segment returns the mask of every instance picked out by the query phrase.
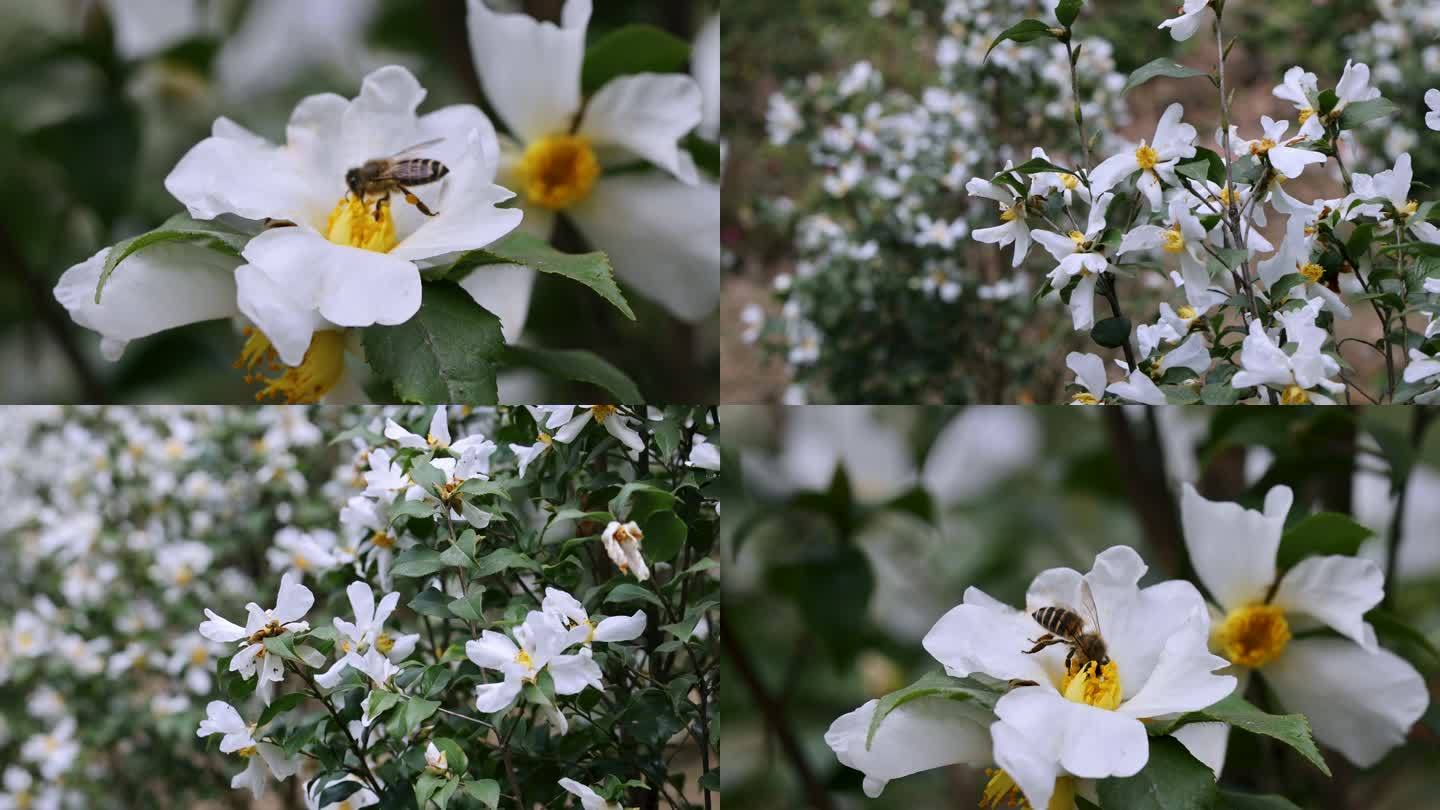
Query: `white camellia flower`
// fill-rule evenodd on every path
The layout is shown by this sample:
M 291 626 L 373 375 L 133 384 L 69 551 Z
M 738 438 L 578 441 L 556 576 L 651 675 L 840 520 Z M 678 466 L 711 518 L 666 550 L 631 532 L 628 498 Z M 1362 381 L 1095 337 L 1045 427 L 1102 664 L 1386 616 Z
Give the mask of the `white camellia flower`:
M 1273 386 L 1281 388 L 1281 404 L 1335 404 L 1331 398 L 1312 390 L 1321 388 L 1332 393 L 1343 392 L 1344 384 L 1328 378 L 1341 370 L 1337 360 L 1321 351 L 1328 333 L 1314 323 L 1324 303 L 1321 298 L 1311 299 L 1303 308 L 1276 312 L 1289 342 L 1296 343 L 1294 354 L 1288 354 L 1268 334 L 1258 319 L 1251 321 L 1249 332 L 1243 342 L 1240 357 L 1240 369 L 1231 380 L 1232 387 Z
M 355 619 L 354 624 L 336 616 L 332 621 L 338 633 L 337 649 L 344 654 L 330 669 L 316 676 L 316 682 L 327 689 L 337 686 L 346 668 L 359 667 L 362 660 L 372 649 L 387 657 L 393 663 L 403 662 L 414 651 L 419 639 L 419 634 L 390 635 L 384 632 L 383 626 L 397 606 L 400 595 L 397 591 L 385 595 L 377 606 L 371 586 L 361 580 L 349 584 L 346 591 Z
M 1428 128 L 1432 130 L 1440 131 L 1440 89 L 1429 89 L 1424 96 L 1424 101 L 1429 109 L 1425 117 L 1425 122 Z
M 403 448 L 426 450 L 448 449 L 458 456 L 473 447 L 482 447 L 490 443 L 481 435 L 472 435 L 452 442 L 448 424 L 447 406 L 437 406 L 432 418 L 427 435 L 423 438 L 406 430 L 391 419 L 387 418 L 385 424 L 384 435 L 397 443 Z
M 309 623 L 300 620 L 315 602 L 312 591 L 295 581 L 286 578 L 280 587 L 276 608 L 269 610 L 262 609 L 254 602 L 246 604 L 247 622 L 243 627 L 228 621 L 206 608 L 207 621 L 200 624 L 199 633 L 206 638 L 221 643 L 239 643 L 239 650 L 231 660 L 229 670 L 240 673 L 243 678 L 259 677 L 256 692 L 268 706 L 272 701 L 275 684 L 283 680 L 283 661 L 278 656 L 270 655 L 262 642 L 267 638 L 279 636 L 286 632 L 303 632 L 309 630 Z
M 1069 304 L 1074 330 L 1089 330 L 1094 324 L 1094 295 L 1100 274 L 1108 272 L 1111 266 L 1098 241 L 1106 226 L 1106 212 L 1113 198 L 1112 194 L 1102 194 L 1091 207 L 1085 232 L 1076 230 L 1064 235 L 1039 229 L 1033 233 L 1034 239 L 1044 247 L 1059 264 L 1049 274 L 1050 283 L 1055 290 L 1063 290 L 1072 279 L 1078 277 L 1079 281 L 1071 292 Z
M 1075 383 L 1085 390 L 1072 395 L 1070 405 L 1100 405 L 1106 390 L 1108 379 L 1105 371 L 1103 359 L 1097 355 L 1088 353 L 1070 352 L 1066 358 L 1066 365 L 1076 376 Z
M 1181 121 L 1184 112 L 1182 104 L 1173 103 L 1166 109 L 1157 126 L 1153 139 L 1149 142 L 1142 141 L 1135 149 L 1109 158 L 1097 165 L 1090 175 L 1090 190 L 1097 198 L 1137 172 L 1142 173 L 1136 185 L 1146 197 L 1153 211 L 1160 210 L 1162 199 L 1162 181 L 1174 185 L 1178 182 L 1173 169 L 1180 160 L 1195 157 L 1197 132 L 1194 127 Z
M 62 810 L 62 801 L 58 791 L 53 787 L 39 791 L 35 790 L 34 780 L 29 772 L 15 765 L 9 765 L 5 769 L 0 786 L 4 787 L 0 794 L 0 810 Z
M 1133 549 L 1118 545 L 1098 554 L 1088 575 L 1061 567 L 1040 572 L 1026 593 L 1026 611 L 1010 608 L 973 587 L 966 591 L 964 603 L 943 616 L 925 638 L 924 646 L 954 677 L 979 672 L 998 679 L 1033 682 L 1008 691 L 994 707 L 1000 721 L 992 730 L 995 760 L 1003 770 L 992 778 L 992 788 L 1018 786 L 1033 807 L 1048 807 L 1053 795 L 1074 788 L 1070 778 L 1093 779 L 1136 774 L 1148 761 L 1148 737 L 1143 720 L 1206 708 L 1234 691 L 1234 677 L 1212 674 L 1227 663 L 1208 651 L 1209 618 L 1199 592 L 1186 581 L 1170 581 L 1142 589 L 1137 585 L 1147 568 Z M 1034 639 L 1046 633 L 1031 614 L 1045 607 L 1060 606 L 1086 615 L 1086 593 L 1093 595 L 1094 618 L 1086 620 L 1104 637 L 1109 661 L 1072 665 L 1062 644 L 1030 653 Z
M 1027 256 L 1032 242 L 1031 231 L 1025 216 L 1026 198 L 1006 184 L 999 184 L 977 177 L 969 180 L 965 187 L 968 194 L 993 200 L 1000 206 L 1001 225 L 974 231 L 971 236 L 978 242 L 996 245 L 1001 248 L 1014 242 L 1015 247 L 1011 266 L 1019 267 Z M 1011 162 L 1007 161 L 1005 172 L 1011 168 Z
M 1285 711 L 1305 714 L 1317 740 L 1335 749 L 1359 767 L 1370 767 L 1401 742 L 1428 706 L 1428 693 L 1422 677 L 1408 662 L 1378 645 L 1374 630 L 1363 615 L 1383 599 L 1383 573 L 1373 561 L 1340 555 L 1306 557 L 1280 576 L 1275 560 L 1294 495 L 1287 486 L 1275 486 L 1266 495 L 1263 513 L 1233 503 L 1208 501 L 1186 483 L 1181 497 L 1181 516 L 1187 549 L 1199 579 L 1217 601 L 1211 642 L 1218 652 L 1240 668 L 1242 683 L 1254 671 L 1262 675 Z M 1294 638 L 1295 633 L 1327 626 L 1342 637 Z
M 1169 202 L 1167 228 L 1156 225 L 1140 225 L 1125 235 L 1116 253 L 1116 259 L 1132 251 L 1161 249 L 1166 253 L 1179 256 L 1184 291 L 1191 319 L 1226 301 L 1229 297 L 1226 293 L 1213 289 L 1207 265 L 1207 232 L 1188 204 L 1185 197 L 1176 195 Z
M 401 493 L 408 491 L 415 484 L 401 465 L 393 460 L 391 452 L 385 448 L 378 448 L 370 451 L 367 457 L 370 469 L 361 474 L 366 483 L 365 496 L 381 498 L 388 502 L 392 501 Z
M 1352 103 L 1368 101 L 1381 97 L 1381 91 L 1370 83 L 1370 69 L 1368 65 L 1347 60 L 1342 76 L 1335 89 L 1337 101 L 1326 117 L 1330 119 L 1338 119 L 1347 107 Z
M 216 645 L 196 633 L 186 635 L 176 642 L 174 650 L 164 668 L 173 676 L 183 675 L 186 686 L 197 695 L 205 695 L 209 693 L 213 684 L 214 662 L 217 655 Z
M 363 784 L 361 780 L 353 775 L 348 775 L 343 778 L 328 782 L 321 780 L 314 781 L 306 793 L 306 804 L 307 810 L 357 810 L 379 804 L 379 798 L 370 788 L 362 786 L 343 800 L 323 805 L 320 804 L 320 798 L 328 787 L 339 782 L 355 782 Z
M 1440 244 L 1440 228 L 1415 216 L 1420 204 L 1409 196 L 1413 178 L 1412 158 L 1407 151 L 1397 158 L 1394 169 L 1380 172 L 1374 175 L 1355 173 L 1352 178 L 1354 193 L 1344 200 L 1347 205 L 1353 201 L 1366 201 L 1379 198 L 1389 202 L 1391 210 L 1386 212 L 1380 203 L 1369 203 L 1355 205 L 1348 210 L 1347 217 L 1372 216 L 1378 218 L 1388 218 L 1420 240 L 1432 244 Z
M 1128 402 L 1150 405 L 1165 405 L 1168 401 L 1165 396 L 1149 375 L 1139 368 L 1131 369 L 1125 361 L 1117 359 L 1116 363 L 1126 375 L 1125 379 L 1108 385 L 1106 391 L 1115 395 Z
M 321 574 L 341 564 L 334 553 L 336 539 L 334 534 L 325 530 L 303 531 L 294 527 L 287 526 L 281 528 L 275 535 L 274 545 L 265 552 L 271 569 L 288 573 L 298 580 L 309 574 Z
M 65 272 L 55 293 L 78 323 L 101 333 L 110 356 L 117 356 L 126 341 L 178 325 L 241 314 L 253 324 L 239 361 L 263 387 L 260 395 L 315 402 L 342 383 L 348 328 L 405 323 L 421 304 L 421 268 L 491 244 L 519 226 L 521 211 L 497 207 L 514 195 L 494 182 L 500 151 L 492 125 L 478 108 L 460 104 L 420 117 L 415 112 L 427 93 L 408 70 L 391 65 L 369 74 L 354 101 L 330 93 L 303 99 L 290 119 L 285 146 L 276 146 L 225 118 L 217 120 L 212 136 L 194 147 L 167 177 L 166 188 L 199 220 L 223 219 L 256 234 L 243 250 L 245 264 L 175 244 L 142 251 L 119 266 L 98 304 L 95 290 L 109 249 Z M 443 179 L 416 192 L 438 215 L 428 218 L 403 200 L 357 199 L 347 187 L 346 172 L 373 159 L 391 157 L 423 144 L 421 157 L 440 161 L 450 171 Z M 504 274 L 516 275 L 513 266 L 486 267 L 467 291 L 501 318 L 510 341 L 518 337 L 528 305 L 529 287 L 517 291 Z
M 1290 180 L 1299 177 L 1307 165 L 1326 163 L 1328 158 L 1319 152 L 1287 145 L 1305 139 L 1303 133 L 1287 142 L 1284 137 L 1290 123 L 1284 120 L 1276 121 L 1267 116 L 1260 116 L 1264 136 L 1255 140 L 1242 140 L 1238 135 L 1238 128 L 1232 125 L 1230 138 L 1233 155 L 1238 158 L 1247 155 L 1268 157 L 1277 172 Z
M 567 444 L 575 439 L 591 420 L 601 425 L 624 446 L 637 453 L 644 449 L 644 441 L 632 425 L 637 423 L 632 417 L 620 412 L 618 407 L 613 405 L 560 405 L 547 407 L 549 415 L 544 427 L 554 430 L 552 440 Z
M 712 313 L 718 302 L 721 254 L 718 238 L 720 186 L 702 177 L 679 141 L 703 123 L 703 93 L 694 78 L 678 74 L 639 74 L 614 78 L 587 98 L 582 97 L 581 73 L 592 0 L 566 0 L 558 26 L 523 14 L 496 13 L 482 0 L 469 0 L 468 29 L 478 75 L 487 97 L 513 137 L 501 141 L 503 181 L 519 190 L 528 230 L 548 239 L 557 213 L 565 213 L 591 243 L 611 256 L 617 275 L 681 319 L 696 321 Z M 639 163 L 655 168 L 639 172 L 616 171 Z
M 299 771 L 300 755 L 287 757 L 279 746 L 254 740 L 255 726 L 247 725 L 234 707 L 224 701 L 213 701 L 207 705 L 207 715 L 197 730 L 197 736 L 202 738 L 217 734 L 223 735 L 219 748 L 222 753 L 233 754 L 247 761 L 246 769 L 234 777 L 231 783 L 233 789 L 248 788 L 256 799 L 265 794 L 269 780 L 266 771 L 276 780 L 283 781 Z
M 940 698 L 920 698 L 900 705 L 886 716 L 867 746 L 869 730 L 879 701 L 874 699 L 835 720 L 825 734 L 825 740 L 841 764 L 864 773 L 863 790 L 871 799 L 879 796 L 889 781 L 923 771 L 960 763 L 983 767 L 994 762 L 989 727 L 995 718 L 969 701 L 958 701 Z
M 1186 41 L 1198 30 L 1203 21 L 1202 14 L 1210 8 L 1212 0 L 1186 0 L 1180 10 L 1180 15 L 1174 18 L 1168 19 L 1160 23 L 1158 29 L 1169 29 L 1170 34 L 1175 41 Z
M 531 611 L 523 623 L 513 630 L 514 639 L 496 631 L 485 630 L 480 639 L 468 641 L 465 648 L 468 659 L 483 669 L 500 671 L 504 677 L 502 682 L 478 685 L 476 707 L 479 711 L 488 713 L 501 711 L 518 696 L 524 684 L 535 682 L 542 670 L 548 670 L 553 680 L 557 696 L 577 694 L 589 686 L 602 689 L 601 671 L 592 659 L 589 648 L 583 648 L 576 654 L 564 654 L 564 650 L 573 645 L 571 634 L 559 620 L 541 611 Z
M 603 532 L 601 539 L 608 556 L 622 574 L 631 573 L 641 582 L 649 579 L 650 573 L 642 553 L 643 532 L 633 520 L 623 524 L 617 521 L 611 521 Z
M 20 748 L 20 760 L 34 764 L 46 780 L 54 781 L 71 768 L 80 752 L 80 743 L 73 738 L 77 724 L 73 717 L 65 717 L 46 732 L 28 738 Z
M 1284 75 L 1282 84 L 1275 87 L 1271 93 L 1278 98 L 1291 102 L 1297 112 L 1300 126 L 1298 136 L 1312 140 L 1322 138 L 1324 134 L 1324 126 L 1321 117 L 1317 115 L 1318 99 L 1319 93 L 1317 76 L 1299 66 L 1291 66 Z
M 707 437 L 698 434 L 694 436 L 694 441 L 687 461 L 687 465 L 695 468 L 719 471 L 721 463 L 720 447 L 708 441 Z
M 620 642 L 633 640 L 643 634 L 646 624 L 646 617 L 643 610 L 638 610 L 630 616 L 615 616 L 602 618 L 597 622 L 593 621 L 580 601 L 567 592 L 547 586 L 542 604 L 542 611 L 556 619 L 571 632 L 570 642 L 588 645 L 596 641 L 605 642 Z
M 543 406 L 526 405 L 526 407 L 535 422 L 537 430 L 537 441 L 530 445 L 510 444 L 509 448 L 515 454 L 518 464 L 518 475 L 523 479 L 529 466 L 540 458 L 553 447 L 554 437 L 550 431 L 565 424 L 562 420 L 555 425 L 550 425 L 548 421 L 555 418 L 551 410 Z
M 624 810 L 618 802 L 607 802 L 592 788 L 568 778 L 562 778 L 557 783 L 566 791 L 580 798 L 582 810 Z
M 1278 250 L 1269 258 L 1261 260 L 1257 263 L 1258 274 L 1263 284 L 1269 289 L 1287 275 L 1298 273 L 1304 278 L 1304 282 L 1292 286 L 1286 296 L 1286 300 L 1298 299 L 1307 301 L 1317 297 L 1323 300 L 1325 309 L 1334 313 L 1338 319 L 1349 320 L 1353 314 L 1340 296 L 1323 283 L 1324 268 L 1310 260 L 1319 233 L 1304 214 L 1292 214 L 1287 222 L 1286 235 Z
M 433 741 L 429 741 L 427 745 L 425 756 L 427 770 L 437 774 L 444 774 L 449 770 L 446 753 L 442 751 L 435 745 Z

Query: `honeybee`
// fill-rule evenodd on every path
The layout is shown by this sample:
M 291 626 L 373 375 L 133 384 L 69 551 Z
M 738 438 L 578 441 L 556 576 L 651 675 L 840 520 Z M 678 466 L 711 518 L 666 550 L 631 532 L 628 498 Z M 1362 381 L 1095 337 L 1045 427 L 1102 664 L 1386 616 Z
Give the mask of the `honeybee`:
M 404 156 L 440 143 L 444 139 L 435 139 L 411 146 L 389 157 L 369 160 L 361 166 L 347 171 L 345 180 L 349 191 L 362 201 L 377 195 L 375 214 L 377 222 L 382 218 L 382 207 L 391 192 L 397 191 L 403 194 L 406 201 L 427 216 L 436 216 L 439 212 L 434 212 L 410 190 L 409 186 L 418 186 L 437 182 L 450 173 L 447 166 L 435 159 Z
M 1031 655 L 1053 644 L 1065 644 L 1070 648 L 1065 660 L 1067 674 L 1076 671 L 1071 669 L 1072 660 L 1079 654 L 1078 669 L 1082 669 L 1090 662 L 1096 662 L 1095 674 L 1097 678 L 1101 676 L 1101 668 L 1110 661 L 1107 648 L 1100 631 L 1098 613 L 1088 581 L 1082 580 L 1081 594 L 1083 605 L 1094 627 L 1093 632 L 1085 632 L 1085 619 L 1079 614 L 1067 608 L 1052 606 L 1041 608 L 1032 613 L 1033 619 L 1049 632 L 1039 638 L 1030 640 L 1035 646 L 1024 652 Z

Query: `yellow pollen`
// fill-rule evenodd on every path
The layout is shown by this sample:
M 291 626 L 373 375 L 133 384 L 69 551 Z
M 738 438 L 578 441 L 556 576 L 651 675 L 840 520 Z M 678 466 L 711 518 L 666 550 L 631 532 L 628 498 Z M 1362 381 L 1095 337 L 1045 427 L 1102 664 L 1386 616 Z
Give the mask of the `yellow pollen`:
M 1068 235 L 1071 240 L 1074 244 L 1077 251 L 1082 250 L 1087 241 L 1085 234 L 1077 230 L 1073 230 Z
M 1162 233 L 1162 246 L 1165 251 L 1171 253 L 1179 253 L 1183 251 L 1186 243 L 1180 228 L 1177 224 L 1176 226 L 1170 229 L 1166 230 Z
M 553 443 L 553 437 L 549 434 L 541 430 L 538 435 L 538 441 L 550 447 Z
M 617 406 L 611 405 L 598 405 L 591 408 L 594 419 L 597 424 L 603 424 L 605 420 L 618 410 Z
M 1228 186 L 1221 190 L 1219 197 L 1220 201 L 1225 205 L 1238 204 L 1242 201 L 1238 192 L 1233 191 Z
M 545 137 L 531 144 L 515 167 L 520 186 L 531 203 L 552 210 L 563 210 L 588 198 L 601 172 L 599 161 L 588 139 L 579 136 L 560 134 Z
M 243 759 L 248 759 L 256 755 L 258 749 L 254 746 L 248 746 L 234 751 L 234 755 Z
M 1032 807 L 1012 777 L 1002 769 L 986 768 L 985 773 L 990 778 L 984 789 L 978 806 L 983 810 L 1004 807 L 1028 810 Z M 1072 777 L 1062 776 L 1056 780 L 1052 797 L 1046 810 L 1072 810 L 1076 807 L 1074 781 Z
M 1071 701 L 1114 711 L 1119 705 L 1122 698 L 1122 691 L 1117 665 L 1113 660 L 1108 662 L 1102 667 L 1095 661 L 1088 662 L 1073 674 L 1067 676 L 1063 682 L 1062 694 Z
M 1291 385 L 1286 388 L 1282 394 L 1281 401 L 1281 405 L 1305 405 L 1310 404 L 1310 397 L 1308 392 L 1304 389 L 1296 385 Z
M 1418 212 L 1419 204 L 1417 200 L 1409 200 L 1403 208 L 1401 208 L 1399 212 L 1402 217 L 1408 217 L 1413 215 Z
M 1280 655 L 1291 638 L 1291 632 L 1283 611 L 1279 608 L 1269 604 L 1255 604 L 1237 608 L 1229 613 L 1216 632 L 1216 639 L 1223 655 L 1233 663 L 1251 668 L 1262 667 Z M 1285 392 L 1285 400 L 1290 400 L 1292 390 L 1308 399 L 1303 390 L 1291 385 Z M 1286 404 L 1300 404 L 1286 401 Z
M 388 656 L 394 647 L 396 640 L 386 633 L 381 633 L 375 643 L 375 647 L 383 654 Z
M 282 399 L 288 404 L 317 403 L 339 382 L 344 370 L 344 332 L 329 330 L 315 332 L 300 365 L 293 367 L 284 366 L 269 340 L 261 331 L 247 327 L 245 331 L 247 338 L 235 366 L 246 370 L 245 382 L 265 386 L 254 396 L 258 402 L 270 398 Z M 262 372 L 270 372 L 276 376 L 268 376 Z
M 1308 263 L 1298 266 L 1298 272 L 1311 283 L 1318 283 L 1324 275 L 1324 269 L 1320 265 L 1313 263 Z
M 1179 308 L 1176 312 L 1177 316 L 1185 321 L 1189 321 L 1198 317 L 1198 313 L 1192 307 L 1185 305 Z
M 303 554 L 297 553 L 292 556 L 292 561 L 297 569 L 304 571 L 308 571 L 310 567 L 310 563 L 306 557 Z
M 175 583 L 181 587 L 188 586 L 193 580 L 194 574 L 189 566 L 181 566 L 175 573 Z
M 1098 405 L 1099 401 L 1094 395 L 1088 392 L 1081 392 L 1073 395 L 1071 401 L 1083 405 Z
M 1018 203 L 1005 209 L 1001 213 L 1000 218 L 1002 222 L 1011 222 L 1021 217 L 1023 207 L 1023 203 Z
M 1153 170 L 1159 161 L 1159 155 L 1157 151 L 1150 146 L 1142 144 L 1135 152 L 1136 161 L 1140 169 L 1145 170 Z
M 1310 119 L 1316 112 L 1313 108 L 1305 108 L 1299 111 L 1298 121 L 1302 125 Z
M 377 206 L 347 195 L 337 205 L 328 218 L 326 237 L 333 243 L 386 254 L 399 243 L 388 197 L 380 201 Z M 380 218 L 375 217 L 378 209 Z
M 1250 147 L 1251 154 L 1257 156 L 1267 154 L 1270 150 L 1276 146 L 1275 142 L 1268 138 L 1262 138 L 1260 141 L 1252 143 Z
M 393 548 L 395 544 L 395 538 L 382 531 L 376 531 L 370 538 L 373 545 L 377 547 L 386 549 Z
M 1079 178 L 1072 174 L 1062 175 L 1062 182 L 1067 190 L 1075 190 L 1079 185 Z
M 516 654 L 515 659 L 516 662 L 522 665 L 528 670 L 533 669 L 533 661 L 530 655 L 527 651 L 522 649 Z
M 209 655 L 207 650 L 202 647 L 196 647 L 192 652 L 190 656 L 190 663 L 194 666 L 203 666 L 207 664 L 209 660 Z
M 353 648 L 351 642 L 347 639 L 341 641 L 340 645 L 343 652 L 347 653 L 351 652 Z

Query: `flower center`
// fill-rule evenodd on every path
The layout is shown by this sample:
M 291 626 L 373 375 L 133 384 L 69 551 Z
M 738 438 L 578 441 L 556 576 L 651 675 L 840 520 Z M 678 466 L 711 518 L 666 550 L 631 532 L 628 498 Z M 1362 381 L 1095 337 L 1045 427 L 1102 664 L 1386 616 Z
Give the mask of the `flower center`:
M 1324 275 L 1324 269 L 1320 265 L 1313 263 L 1308 263 L 1299 267 L 1299 273 L 1311 283 L 1318 283 Z
M 547 446 L 547 447 L 553 445 L 553 437 L 549 434 L 543 431 L 540 431 L 537 438 L 539 442 Z
M 388 196 L 374 206 L 348 195 L 337 204 L 329 217 L 326 234 L 328 240 L 333 243 L 386 254 L 398 244 L 394 221 Z
M 1123 697 L 1117 664 L 1112 660 L 1101 666 L 1095 661 L 1088 662 L 1063 680 L 1062 694 L 1071 701 L 1114 711 L 1119 705 Z
M 1409 200 L 1399 211 L 1401 217 L 1407 217 L 1412 216 L 1417 213 L 1419 206 L 1418 200 Z
M 1298 118 L 1299 123 L 1303 125 L 1306 122 L 1317 112 L 1312 108 L 1307 107 L 1299 111 Z
M 202 647 L 196 647 L 192 652 L 190 656 L 190 661 L 193 666 L 200 667 L 208 664 L 209 658 L 208 651 Z
M 381 633 L 376 641 L 374 646 L 383 654 L 388 656 L 393 649 L 395 644 L 395 639 L 386 633 Z
M 592 408 L 593 417 L 597 424 L 603 424 L 607 418 L 608 418 L 618 410 L 617 406 L 611 405 L 597 405 Z
M 525 667 L 529 671 L 533 670 L 533 659 L 527 650 L 522 649 L 515 655 L 515 661 Z
M 1031 806 L 1012 777 L 1005 770 L 987 768 L 984 773 L 990 777 L 983 791 L 979 806 L 983 810 L 1002 807 L 1017 808 L 1021 810 L 1030 810 Z M 1072 810 L 1076 806 L 1075 801 L 1074 781 L 1072 777 L 1062 776 L 1057 779 L 1047 810 Z
M 1263 138 L 1260 140 L 1252 143 L 1250 147 L 1250 151 L 1252 155 L 1258 156 L 1267 154 L 1270 150 L 1276 146 L 1276 142 L 1268 138 Z
M 1085 234 L 1077 230 L 1072 230 L 1068 235 L 1075 247 L 1076 251 L 1083 251 L 1087 241 Z
M 1007 223 L 1015 220 L 1021 217 L 1023 207 L 1023 203 L 1017 202 L 1015 205 L 1007 208 L 1002 211 L 1000 217 L 1001 221 Z
M 1199 314 L 1191 307 L 1187 305 L 1180 307 L 1176 312 L 1177 316 L 1183 320 L 1190 321 L 1196 318 Z
M 1272 605 L 1254 604 L 1235 609 L 1228 614 L 1218 630 L 1217 635 L 1223 655 L 1233 663 L 1252 668 L 1260 667 L 1277 658 L 1284 649 L 1291 637 L 1289 626 L 1282 610 Z M 1292 385 L 1285 393 L 1286 404 L 1297 404 L 1289 401 L 1292 389 L 1304 397 L 1306 392 Z
M 271 397 L 284 400 L 286 404 L 317 403 L 337 384 L 344 371 L 344 332 L 330 330 L 316 331 L 300 365 L 293 367 L 284 366 L 267 337 L 259 330 L 247 327 L 244 332 L 247 338 L 235 366 L 246 370 L 245 383 L 264 385 L 255 397 L 258 402 Z M 278 376 L 266 376 L 260 371 L 279 372 Z
M 1180 228 L 1178 225 L 1162 233 L 1162 246 L 1165 251 L 1171 253 L 1179 253 L 1184 250 L 1185 244 L 1185 240 Z
M 588 140 L 579 136 L 562 134 L 548 136 L 533 143 L 528 147 L 516 167 L 521 187 L 531 203 L 552 210 L 562 210 L 586 199 L 590 194 L 601 172 L 599 161 Z
M 246 746 L 234 752 L 235 756 L 239 757 L 243 759 L 248 759 L 256 755 L 257 751 L 256 746 Z
M 1151 146 L 1142 144 L 1135 152 L 1136 161 L 1140 169 L 1145 170 L 1153 170 L 1159 161 L 1159 153 Z
M 1094 395 L 1088 392 L 1082 392 L 1073 394 L 1071 402 L 1078 403 L 1084 405 L 1098 405 L 1099 401 Z
M 1062 175 L 1062 182 L 1066 189 L 1072 191 L 1078 187 L 1079 183 L 1079 178 L 1072 174 Z
M 377 531 L 371 536 L 371 541 L 376 547 L 386 549 L 393 548 L 395 544 L 395 538 L 382 531 Z
M 1234 191 L 1228 186 L 1221 190 L 1219 198 L 1223 205 L 1240 204 L 1241 200 L 1239 193 Z
M 262 644 L 265 638 L 282 636 L 285 631 L 284 627 L 276 620 L 271 620 L 263 627 L 258 630 L 246 640 L 246 645 Z
M 1297 385 L 1292 384 L 1286 388 L 1282 394 L 1281 401 L 1281 405 L 1305 405 L 1310 404 L 1310 397 L 1308 392 Z

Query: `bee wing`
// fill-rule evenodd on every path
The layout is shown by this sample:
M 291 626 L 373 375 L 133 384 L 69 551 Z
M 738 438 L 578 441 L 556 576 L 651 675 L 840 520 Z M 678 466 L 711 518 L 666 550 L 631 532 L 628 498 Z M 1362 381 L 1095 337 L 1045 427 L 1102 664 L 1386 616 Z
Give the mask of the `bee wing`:
M 445 141 L 444 137 L 433 139 L 412 145 L 401 150 L 387 157 L 386 160 L 394 160 L 435 146 Z
M 1081 592 L 1082 604 L 1090 619 L 1094 627 L 1095 633 L 1100 634 L 1101 632 L 1098 612 L 1088 580 L 1082 579 Z

